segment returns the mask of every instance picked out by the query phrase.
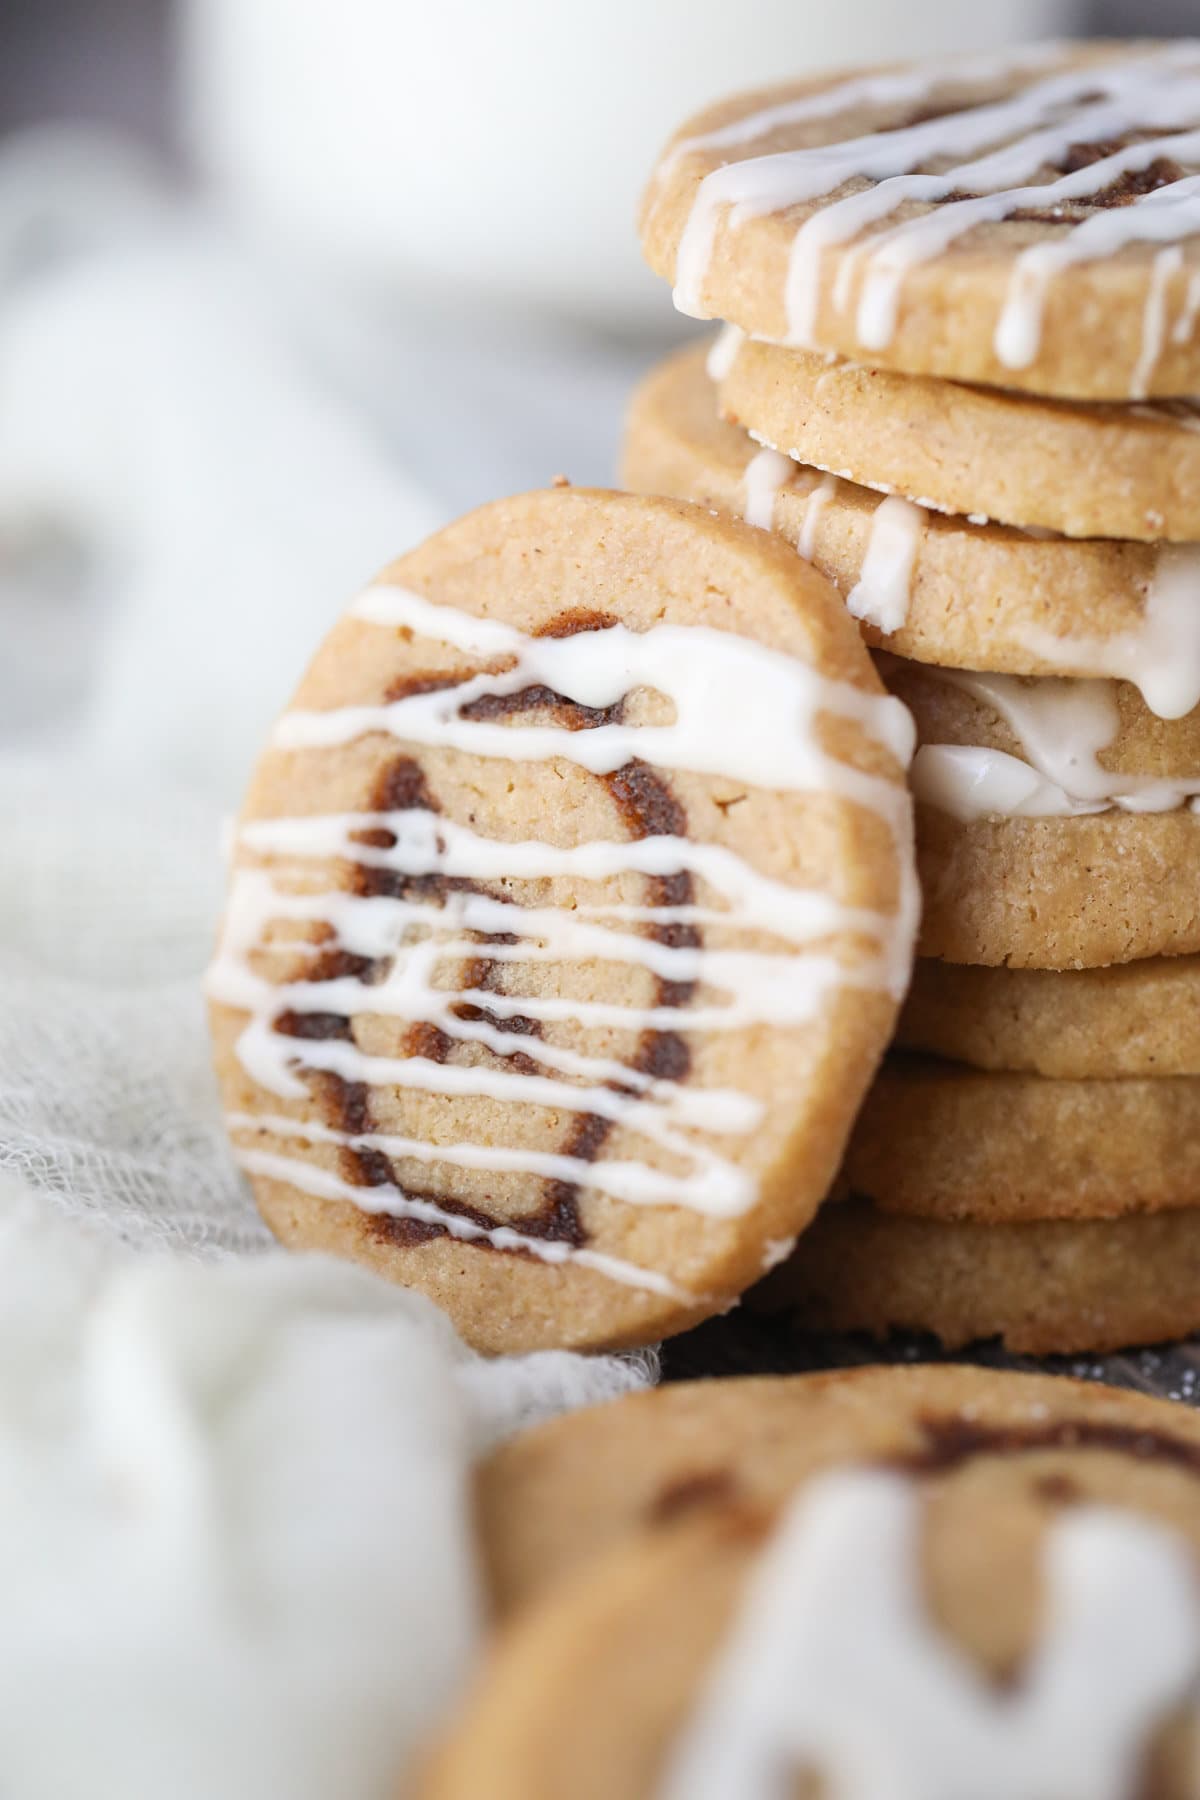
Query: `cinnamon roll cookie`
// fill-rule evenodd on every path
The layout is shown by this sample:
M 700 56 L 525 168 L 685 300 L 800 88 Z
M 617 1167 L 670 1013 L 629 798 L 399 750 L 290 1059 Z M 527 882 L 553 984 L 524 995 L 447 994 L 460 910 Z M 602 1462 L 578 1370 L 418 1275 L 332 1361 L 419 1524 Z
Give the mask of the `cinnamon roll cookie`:
M 578 1416 L 540 1444 L 540 1470 L 522 1483 L 525 1520 L 547 1520 L 561 1575 L 504 1629 L 421 1791 L 424 1800 L 511 1799 L 711 1800 L 801 1792 L 1010 1797 L 1070 1790 L 1089 1800 L 1136 1792 L 1153 1800 L 1189 1800 L 1194 1791 L 1200 1644 L 1200 1437 L 1186 1409 L 1065 1381 L 948 1369 L 873 1371 L 787 1381 L 722 1383 Z M 591 1480 L 611 1503 L 592 1506 Z
M 238 827 L 227 918 L 209 982 L 217 1061 L 234 1147 L 269 1224 L 286 1243 L 344 1252 L 435 1298 L 471 1343 L 488 1351 L 646 1342 L 729 1305 L 806 1225 L 828 1186 L 907 982 L 917 910 L 904 768 L 912 747 L 909 714 L 883 691 L 837 594 L 780 540 L 677 502 L 565 489 L 493 504 L 455 524 L 388 569 L 330 633 L 263 756 Z
M 722 318 L 753 334 L 804 349 L 830 351 L 898 371 L 1090 399 L 1200 394 L 1200 248 L 1200 46 L 1184 43 L 1053 45 L 818 78 L 724 101 L 685 124 L 670 142 L 645 193 L 640 227 L 650 268 L 673 282 L 677 308 L 694 316 Z

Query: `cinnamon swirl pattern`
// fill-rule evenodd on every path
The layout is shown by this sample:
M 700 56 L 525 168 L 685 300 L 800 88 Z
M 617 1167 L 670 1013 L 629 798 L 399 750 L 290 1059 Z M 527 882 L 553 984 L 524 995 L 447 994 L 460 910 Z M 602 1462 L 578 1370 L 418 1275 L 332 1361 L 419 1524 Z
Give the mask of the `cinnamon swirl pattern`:
M 823 1193 L 906 984 L 917 915 L 908 798 L 901 781 L 913 744 L 907 711 L 883 692 L 833 590 L 763 534 L 676 503 L 562 491 L 484 508 L 396 565 L 354 605 L 323 648 L 265 755 L 239 829 L 227 914 L 209 985 L 231 1133 L 269 1222 L 286 1240 L 341 1248 L 434 1295 L 479 1346 L 640 1341 L 728 1304 L 805 1224 Z
M 959 59 L 786 88 L 725 103 L 684 126 L 660 163 L 643 205 L 643 242 L 651 267 L 674 281 L 678 309 L 790 345 L 859 355 L 904 372 L 1020 386 L 1027 391 L 1121 399 L 1200 392 L 1200 255 L 1200 46 L 1186 42 L 1170 45 L 1037 46 L 1005 57 Z

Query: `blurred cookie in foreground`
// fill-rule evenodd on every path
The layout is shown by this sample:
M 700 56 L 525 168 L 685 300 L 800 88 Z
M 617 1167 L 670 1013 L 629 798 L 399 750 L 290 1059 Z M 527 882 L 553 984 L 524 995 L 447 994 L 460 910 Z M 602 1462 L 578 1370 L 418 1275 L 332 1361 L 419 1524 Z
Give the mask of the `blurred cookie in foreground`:
M 1092 1800 L 1134 1792 L 1168 1800 L 1192 1796 L 1200 1651 L 1200 1422 L 1183 1407 L 1056 1379 L 942 1367 L 702 1384 L 617 1402 L 531 1433 L 508 1453 L 508 1526 L 523 1549 L 508 1556 L 509 1598 L 527 1571 L 523 1608 L 501 1634 L 422 1791 L 427 1800 L 466 1795 L 696 1798 L 827 1792 L 863 1800 L 886 1794 L 1012 1796 L 1064 1791 Z M 549 1525 L 549 1570 L 537 1560 L 534 1517 Z
M 218 1070 L 233 1144 L 269 1225 L 288 1244 L 348 1254 L 438 1301 L 470 1343 L 486 1352 L 646 1343 L 726 1307 L 788 1248 L 828 1190 L 861 1097 L 893 1026 L 909 974 L 917 908 L 905 766 L 912 746 L 910 716 L 883 688 L 835 591 L 778 539 L 680 502 L 565 488 L 495 503 L 459 521 L 389 568 L 332 630 L 263 755 L 237 830 L 228 910 L 209 985 Z

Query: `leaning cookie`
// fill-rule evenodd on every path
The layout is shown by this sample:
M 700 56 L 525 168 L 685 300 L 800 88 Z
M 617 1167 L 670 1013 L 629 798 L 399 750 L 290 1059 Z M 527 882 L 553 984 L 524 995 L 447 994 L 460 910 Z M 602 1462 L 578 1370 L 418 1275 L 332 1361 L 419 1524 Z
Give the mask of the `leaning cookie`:
M 995 1224 L 921 1217 L 888 1211 L 858 1197 L 827 1204 L 790 1257 L 746 1298 L 756 1311 L 786 1315 L 790 1328 L 808 1332 L 864 1332 L 883 1340 L 896 1330 L 929 1334 L 951 1351 L 986 1339 L 1000 1342 L 1009 1353 L 1039 1355 L 1113 1352 L 1181 1340 L 1200 1330 L 1200 1207 L 1103 1219 L 1057 1219 Z
M 286 1243 L 345 1253 L 436 1299 L 471 1343 L 487 1351 L 645 1342 L 727 1306 L 808 1222 L 826 1190 L 907 981 L 917 910 L 904 765 L 912 745 L 908 714 L 884 693 L 836 593 L 779 541 L 682 503 L 563 489 L 486 506 L 389 568 L 333 629 L 264 753 L 238 828 L 228 911 L 210 982 L 218 1069 L 233 1143 L 269 1225 Z
M 635 492 L 675 494 L 776 529 L 840 589 L 871 645 L 929 665 L 1030 675 L 1124 678 L 1139 685 L 1150 709 L 1174 719 L 1200 705 L 1200 637 L 1194 628 L 1197 548 L 1187 545 L 1046 536 L 939 512 L 794 462 L 720 419 L 703 346 L 678 352 L 651 371 L 630 400 L 622 457 L 622 480 Z
M 535 1456 L 523 1465 L 520 1441 L 507 1461 L 509 1516 L 524 1547 L 511 1566 L 534 1564 L 534 1522 L 549 1521 L 553 1579 L 536 1569 L 531 1600 L 501 1635 L 422 1792 L 426 1800 L 676 1797 L 685 1800 L 790 1792 L 807 1779 L 832 1792 L 1009 1796 L 1056 1791 L 1066 1770 L 1081 1795 L 1136 1792 L 1162 1800 L 1190 1798 L 1197 1736 L 1189 1701 L 1200 1670 L 1199 1509 L 1200 1429 L 1186 1409 L 1070 1382 L 946 1368 L 713 1384 L 586 1413 L 531 1438 Z
M 726 319 L 751 334 L 809 349 L 832 351 L 904 372 L 1076 397 L 1121 399 L 1200 393 L 1195 183 L 1200 166 L 1199 52 L 1194 43 L 1044 45 L 986 57 L 953 58 L 824 77 L 728 99 L 685 123 L 666 147 L 642 203 L 641 232 L 645 256 L 654 272 L 673 282 L 677 308 L 696 317 Z

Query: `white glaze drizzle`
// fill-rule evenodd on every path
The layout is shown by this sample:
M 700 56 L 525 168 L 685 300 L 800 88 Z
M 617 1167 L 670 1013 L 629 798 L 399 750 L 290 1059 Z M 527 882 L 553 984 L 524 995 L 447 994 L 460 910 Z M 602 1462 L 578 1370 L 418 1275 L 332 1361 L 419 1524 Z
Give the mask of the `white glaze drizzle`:
M 1163 719 L 1180 718 L 1200 704 L 1200 545 L 1185 544 L 1160 547 L 1140 626 L 1105 638 L 1082 633 L 1060 633 L 1029 624 L 1019 633 L 1024 647 L 1050 665 L 1087 668 L 1096 674 L 1129 681 L 1139 689 L 1148 707 Z
M 805 664 L 752 640 L 708 627 L 661 624 L 639 633 L 620 625 L 558 639 L 532 637 L 506 625 L 439 607 L 396 586 L 372 589 L 350 609 L 352 616 L 436 637 L 479 655 L 512 657 L 508 670 L 481 673 L 445 691 L 415 695 L 381 706 L 349 706 L 321 712 L 291 711 L 278 722 L 273 742 L 286 749 L 342 744 L 375 731 L 485 757 L 539 761 L 556 756 L 595 773 L 610 773 L 637 757 L 658 767 L 725 776 L 767 789 L 798 792 L 832 791 L 867 807 L 893 809 L 894 785 L 851 768 L 823 751 L 811 724 L 822 711 L 852 720 L 905 766 L 913 749 L 912 720 L 899 702 L 823 676 Z M 667 726 L 602 725 L 581 732 L 554 726 L 512 726 L 458 717 L 461 710 L 482 697 L 516 693 L 537 683 L 595 710 L 612 706 L 637 687 L 656 689 L 672 698 L 677 717 Z M 767 717 L 780 723 L 782 741 L 763 728 Z
M 710 172 L 699 185 L 677 252 L 675 299 L 679 310 L 706 317 L 702 292 L 720 218 L 725 211 L 734 229 L 749 219 L 829 197 L 848 181 L 868 180 L 874 185 L 827 204 L 801 223 L 791 245 L 785 296 L 789 343 L 811 347 L 815 340 L 822 251 L 872 232 L 839 268 L 834 303 L 848 306 L 858 268 L 866 262 L 856 317 L 856 336 L 867 348 L 884 349 L 895 333 L 902 282 L 912 267 L 937 255 L 977 224 L 1001 220 L 1024 208 L 1050 208 L 1089 198 L 1123 174 L 1143 170 L 1159 156 L 1191 157 L 1200 153 L 1200 133 L 1177 129 L 1200 110 L 1196 46 L 1181 44 L 1128 61 L 1067 71 L 1036 82 L 1006 100 L 962 109 L 944 117 L 843 141 L 735 161 Z M 1189 177 L 1083 223 L 1019 256 L 995 338 L 996 355 L 1009 367 L 1026 367 L 1037 355 L 1046 287 L 1054 272 L 1068 264 L 1109 255 L 1133 241 L 1173 242 L 1200 230 L 1200 195 L 1196 179 Z M 1040 168 L 1061 158 L 1074 143 L 1169 127 L 1166 134 L 1122 149 L 1053 181 L 1029 184 Z M 1144 389 L 1162 347 L 1165 289 L 1176 268 L 1162 265 L 1157 274 L 1162 291 L 1147 309 L 1146 334 L 1136 373 Z M 764 113 L 724 128 L 730 143 L 752 140 Z M 930 203 L 935 208 L 890 229 L 885 223 L 906 202 Z M 929 160 L 974 156 L 937 174 L 918 173 Z M 678 146 L 672 156 L 721 141 L 715 135 Z M 765 129 L 788 123 L 782 106 Z M 948 72 L 934 69 L 926 93 Z
M 774 524 L 775 505 L 779 491 L 796 472 L 796 466 L 790 458 L 770 446 L 757 451 L 747 464 L 743 479 L 744 504 L 743 512 L 746 523 L 770 531 Z
M 1166 335 L 1168 287 L 1183 265 L 1183 252 L 1177 244 L 1157 253 L 1153 261 L 1150 282 L 1145 303 L 1139 359 L 1130 381 L 1130 394 L 1134 400 L 1146 398 L 1150 381 L 1160 359 Z
M 1077 800 L 1020 758 L 991 747 L 931 744 L 918 747 L 912 768 L 911 783 L 914 799 L 967 823 L 984 818 L 1070 816 L 1097 814 L 1111 809 L 1106 803 Z
M 1045 298 L 1053 277 L 1069 266 L 1112 256 L 1133 243 L 1172 243 L 1200 232 L 1200 177 L 1191 176 L 1162 187 L 1114 211 L 1095 214 L 1052 242 L 1032 246 L 1015 261 L 1006 300 L 996 327 L 994 345 L 997 358 L 1010 369 L 1026 369 L 1035 359 L 1040 348 Z M 1120 160 L 1123 168 L 1141 168 L 1156 155 L 1200 155 L 1200 131 L 1183 136 L 1153 140 L 1105 160 L 1110 168 Z M 1158 356 L 1149 357 L 1144 344 L 1135 372 L 1142 385 L 1135 398 L 1142 397 Z M 1153 327 L 1156 312 L 1148 307 L 1148 316 Z M 1134 152 L 1154 153 L 1140 160 Z M 1106 167 L 1096 163 L 1088 173 Z
M 493 882 L 690 873 L 712 898 L 684 906 L 627 905 L 523 906 L 500 895 L 451 889 L 435 900 L 279 887 L 270 868 L 237 869 L 220 946 L 207 983 L 212 998 L 250 1014 L 236 1051 L 258 1086 L 290 1100 L 310 1098 L 303 1076 L 327 1072 L 346 1082 L 601 1116 L 667 1153 L 676 1166 L 668 1175 L 634 1159 L 593 1162 L 532 1148 L 425 1143 L 397 1133 L 350 1134 L 280 1115 L 256 1123 L 267 1134 L 462 1166 L 573 1181 L 634 1205 L 684 1205 L 718 1218 L 739 1215 L 756 1202 L 755 1179 L 693 1133 L 747 1135 L 762 1118 L 762 1103 L 735 1090 L 690 1087 L 642 1073 L 625 1062 L 500 1029 L 507 1016 L 641 1032 L 727 1031 L 759 1023 L 810 1023 L 840 986 L 904 988 L 917 910 L 906 797 L 897 785 L 844 764 L 821 749 L 814 727 L 822 711 L 853 719 L 904 762 L 912 749 L 912 722 L 898 702 L 823 678 L 796 660 L 726 632 L 661 625 L 639 634 L 614 626 L 567 639 L 532 638 L 504 624 L 435 605 L 405 589 L 374 588 L 355 605 L 354 616 L 436 639 L 504 666 L 383 706 L 285 715 L 275 740 L 291 747 L 346 742 L 370 730 L 516 761 L 557 756 L 602 773 L 636 758 L 794 791 L 834 791 L 883 815 L 895 836 L 903 892 L 897 914 L 879 914 L 764 876 L 727 848 L 667 836 L 561 845 L 495 840 L 419 807 L 392 812 L 251 820 L 239 833 L 243 849 L 301 873 L 306 864 L 346 861 L 410 875 Z M 576 1000 L 552 993 L 520 996 L 443 985 L 442 972 L 478 957 L 482 934 L 492 964 L 615 960 L 697 988 L 697 1002 L 683 1009 Z M 607 707 L 639 685 L 657 689 L 674 703 L 675 723 L 664 727 L 596 726 L 583 731 L 462 719 L 459 710 L 482 695 L 514 693 L 539 683 L 585 706 Z M 431 1024 L 454 1041 L 483 1045 L 496 1064 L 371 1055 L 346 1037 L 301 1037 L 274 1029 L 279 1016 L 309 1013 L 392 1016 Z M 453 1214 L 424 1199 L 411 1204 L 392 1186 L 361 1188 L 300 1160 L 253 1148 L 240 1152 L 248 1167 L 321 1194 L 447 1226 Z M 327 980 L 268 980 L 251 962 L 267 946 L 301 960 L 335 948 L 376 966 Z M 703 922 L 725 934 L 750 930 L 782 940 L 782 949 L 670 945 L 627 926 Z M 571 1246 L 498 1227 L 494 1233 L 457 1224 L 453 1230 L 560 1263 L 576 1255 Z M 581 1263 L 626 1281 L 640 1279 L 633 1265 L 581 1252 Z M 319 927 L 316 941 L 275 940 L 273 926 Z M 492 1017 L 461 1018 L 464 1000 Z M 525 1068 L 502 1066 L 519 1049 Z
M 1098 755 L 1116 739 L 1121 721 L 1113 682 L 1105 680 L 1018 677 L 929 667 L 926 675 L 980 699 L 1008 724 L 1021 747 L 1020 757 L 989 747 L 923 743 L 914 760 L 910 782 L 916 799 L 965 820 L 989 816 L 1074 816 L 1116 809 L 1136 812 L 1169 811 L 1185 806 L 1200 790 L 1200 778 L 1174 778 L 1118 773 L 1103 767 Z
M 1184 304 L 1172 330 L 1171 335 L 1172 342 L 1182 345 L 1190 342 L 1193 336 L 1197 317 L 1200 312 L 1200 270 L 1190 274 L 1186 287 Z M 1197 422 L 1193 417 L 1189 422 L 1195 428 Z
M 1026 68 L 1035 69 L 1066 54 L 1063 46 L 1050 44 L 1019 48 L 999 58 L 994 55 L 938 61 L 889 73 L 861 76 L 760 109 L 707 132 L 681 139 L 670 148 L 655 173 L 658 181 L 686 155 L 710 149 L 728 149 L 762 138 L 778 130 L 857 107 L 910 103 L 927 99 L 941 80 L 969 84 Z
M 839 485 L 837 476 L 827 472 L 823 479 L 811 492 L 806 505 L 799 537 L 796 546 L 800 555 L 807 560 L 811 560 L 815 546 L 817 532 L 823 512 L 836 495 Z
M 677 251 L 674 301 L 679 311 L 705 318 L 702 290 L 722 209 L 730 206 L 732 225 L 827 195 L 858 175 L 880 180 L 915 168 L 930 155 L 967 153 L 1002 138 L 1006 132 L 1035 126 L 1066 98 L 1098 86 L 1094 76 L 1084 85 L 1077 74 L 1046 80 L 1014 99 L 915 126 L 870 134 L 860 138 L 730 162 L 706 175 L 699 186 Z M 923 83 L 904 98 L 928 98 L 940 80 L 953 79 L 953 70 L 935 64 Z M 725 147 L 713 134 L 678 145 L 669 155 L 672 161 L 689 149 Z M 802 96 L 796 103 L 795 120 L 819 115 L 811 103 L 825 96 Z M 781 107 L 769 129 L 788 123 Z M 842 108 L 822 105 L 819 113 L 828 117 Z M 1001 75 L 1005 65 L 995 62 L 989 70 Z M 872 221 L 866 217 L 847 238 Z M 764 134 L 755 129 L 745 140 Z M 806 341 L 792 331 L 793 342 Z M 723 129 L 730 133 L 739 121 Z
M 732 369 L 747 335 L 739 327 L 725 324 L 713 341 L 706 355 L 706 372 L 712 381 L 719 382 L 725 379 Z
M 1060 1800 L 1121 1800 L 1134 1791 L 1149 1737 L 1178 1707 L 1193 1702 L 1200 1673 L 1200 1608 L 1193 1555 L 1183 1536 L 1138 1515 L 1100 1506 L 1079 1507 L 1054 1521 L 1044 1542 L 1045 1618 L 1018 1688 L 1007 1692 L 988 1681 L 930 1619 L 920 1587 L 921 1490 L 904 1477 L 871 1470 L 841 1470 L 817 1478 L 793 1500 L 748 1585 L 730 1633 L 658 1787 L 659 1800 L 786 1800 L 801 1772 L 815 1772 L 830 1800 L 1004 1800 L 1037 1794 Z
M 889 635 L 903 626 L 908 615 L 912 574 L 927 516 L 922 508 L 899 496 L 889 496 L 876 508 L 858 579 L 845 601 L 852 616 L 870 623 Z
M 235 1149 L 236 1162 L 248 1173 L 283 1182 L 317 1198 L 351 1203 L 363 1211 L 417 1220 L 440 1228 L 452 1237 L 468 1243 L 484 1241 L 496 1250 L 523 1253 L 555 1267 L 571 1263 L 617 1282 L 683 1302 L 700 1304 L 704 1296 L 688 1292 L 657 1271 L 599 1252 L 525 1234 L 510 1226 L 485 1227 L 431 1203 L 414 1197 L 389 1184 L 365 1187 L 345 1182 L 325 1168 L 299 1159 L 253 1149 Z

